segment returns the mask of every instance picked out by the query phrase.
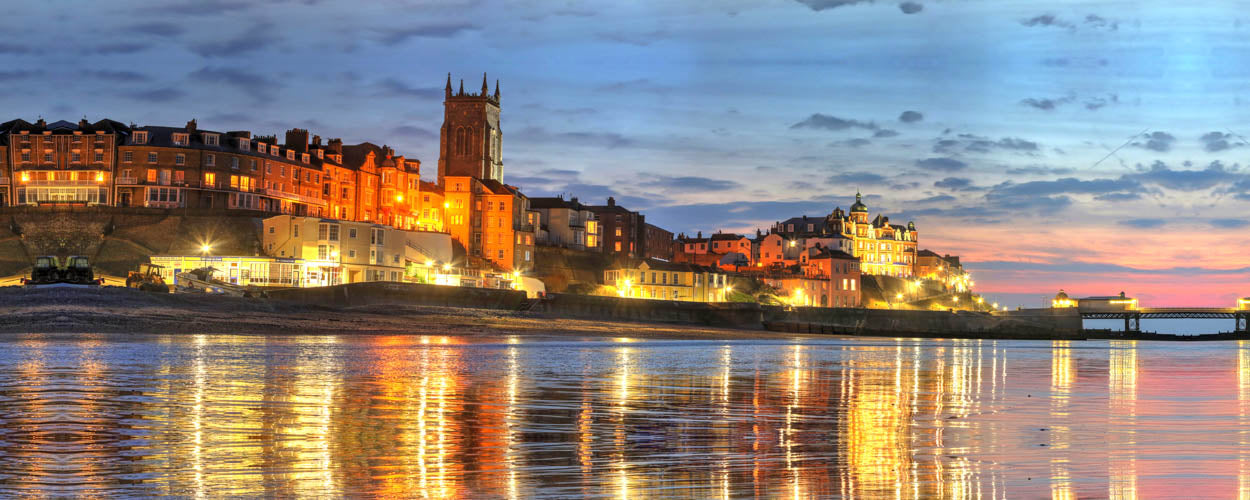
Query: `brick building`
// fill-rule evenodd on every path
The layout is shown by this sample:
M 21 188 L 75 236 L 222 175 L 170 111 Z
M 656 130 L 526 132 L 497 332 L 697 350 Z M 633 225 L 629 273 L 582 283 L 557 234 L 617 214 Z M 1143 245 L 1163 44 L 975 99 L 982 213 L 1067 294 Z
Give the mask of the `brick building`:
M 601 226 L 603 243 L 602 247 L 604 253 L 633 258 L 641 254 L 646 247 L 646 222 L 643 214 L 629 210 L 616 204 L 614 197 L 608 197 L 606 205 L 588 205 L 587 208 L 594 213 Z
M 486 270 L 521 271 L 533 267 L 534 222 L 538 217 L 518 188 L 503 184 L 502 141 L 499 86 L 489 95 L 484 74 L 481 93 L 453 93 L 448 75 L 437 184 L 421 181 L 421 161 L 396 154 L 392 148 L 368 142 L 346 146 L 340 138 L 325 141 L 303 129 L 287 130 L 281 142 L 277 136 L 254 136 L 248 131 L 218 131 L 202 129 L 191 119 L 183 127 L 126 125 L 113 120 L 60 122 L 13 120 L 0 124 L 0 205 L 102 205 L 162 208 L 231 209 L 374 223 L 407 230 L 446 231 L 463 247 L 464 260 L 456 265 Z

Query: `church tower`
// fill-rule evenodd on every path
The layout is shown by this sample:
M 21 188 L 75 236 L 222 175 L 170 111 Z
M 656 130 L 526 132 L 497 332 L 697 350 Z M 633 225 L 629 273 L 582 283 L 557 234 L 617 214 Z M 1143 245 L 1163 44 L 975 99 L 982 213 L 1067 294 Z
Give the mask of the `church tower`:
M 453 93 L 451 77 L 449 72 L 445 90 L 445 115 L 440 134 L 440 155 L 438 163 L 438 181 L 441 186 L 445 177 L 465 176 L 481 179 L 492 179 L 503 183 L 502 134 L 499 123 L 500 115 L 500 94 L 498 81 L 496 81 L 493 95 L 489 93 L 486 76 L 484 72 L 480 93 L 466 93 L 461 79 L 458 92 Z

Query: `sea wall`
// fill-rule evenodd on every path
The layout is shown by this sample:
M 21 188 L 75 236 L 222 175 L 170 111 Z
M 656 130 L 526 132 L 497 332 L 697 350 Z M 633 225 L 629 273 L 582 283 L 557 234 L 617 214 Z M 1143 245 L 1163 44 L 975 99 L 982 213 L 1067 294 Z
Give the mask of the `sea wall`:
M 612 320 L 673 322 L 725 327 L 756 329 L 768 327 L 785 331 L 807 331 L 857 335 L 901 334 L 923 336 L 950 335 L 970 336 L 1057 337 L 1078 336 L 1081 332 L 1080 316 L 1071 312 L 1042 312 L 1009 316 L 977 312 L 867 309 L 857 308 L 790 308 L 743 303 L 699 303 L 562 294 L 549 294 L 547 298 L 533 307 L 534 311 L 565 317 Z
M 533 307 L 532 311 L 564 317 L 626 321 L 647 321 L 685 323 L 725 327 L 759 329 L 762 324 L 762 305 L 742 303 L 713 303 L 685 302 L 552 293 Z
M 268 291 L 267 295 L 271 300 L 340 307 L 374 305 L 418 305 L 517 310 L 526 302 L 526 293 L 521 291 L 442 286 L 411 283 L 381 282 L 365 282 L 314 288 L 294 288 Z
M 527 300 L 524 292 L 516 291 L 386 282 L 367 282 L 324 287 L 274 290 L 267 292 L 270 299 L 303 304 L 342 307 L 377 305 L 422 305 L 528 311 L 548 316 L 613 321 L 660 322 L 746 329 L 767 328 L 780 331 L 864 335 L 944 336 L 1036 338 L 1076 338 L 1081 332 L 1079 315 L 1072 311 L 1040 311 L 1007 315 L 975 312 L 917 311 L 850 308 L 789 308 L 748 303 L 699 303 L 551 293 L 541 300 Z

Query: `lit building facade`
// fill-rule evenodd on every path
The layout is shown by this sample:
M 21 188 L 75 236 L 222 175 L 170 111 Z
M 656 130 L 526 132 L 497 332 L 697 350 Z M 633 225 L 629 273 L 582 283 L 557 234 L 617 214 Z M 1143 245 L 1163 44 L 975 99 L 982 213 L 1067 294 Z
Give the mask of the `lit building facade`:
M 799 217 L 776 223 L 770 232 L 788 240 L 804 240 L 814 238 L 831 238 L 830 244 L 822 245 L 833 248 L 849 246 L 850 253 L 861 261 L 863 274 L 891 276 L 904 278 L 914 276 L 917 251 L 918 232 L 913 222 L 909 222 L 905 225 L 891 224 L 888 217 L 880 214 L 870 220 L 868 208 L 862 201 L 862 196 L 857 192 L 855 203 L 851 206 L 849 214 L 837 207 L 825 218 Z
M 540 225 L 535 227 L 537 243 L 541 244 L 585 251 L 599 251 L 601 239 L 600 227 L 593 211 L 573 198 L 565 200 L 561 197 L 530 198 L 530 207 L 539 214 Z
M 414 281 L 414 277 L 422 280 L 452 262 L 451 240 L 448 233 L 404 230 L 381 224 L 297 216 L 275 216 L 263 220 L 262 243 L 264 250 L 270 257 L 302 259 L 303 263 L 304 281 L 330 285 L 371 281 Z
M 728 275 L 713 267 L 667 262 L 651 259 L 629 263 L 619 263 L 604 271 L 604 284 L 615 287 L 620 297 L 681 301 L 706 302 L 725 302 L 727 293 L 731 290 Z

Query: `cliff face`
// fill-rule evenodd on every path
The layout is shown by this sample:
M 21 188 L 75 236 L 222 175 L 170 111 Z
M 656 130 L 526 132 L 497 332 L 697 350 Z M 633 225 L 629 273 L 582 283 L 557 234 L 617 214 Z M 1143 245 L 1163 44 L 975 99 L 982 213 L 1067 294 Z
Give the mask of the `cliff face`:
M 0 210 L 0 277 L 28 272 L 34 255 L 87 255 L 99 272 L 121 277 L 154 254 L 199 254 L 202 244 L 211 244 L 213 253 L 219 255 L 255 255 L 260 253 L 260 216 L 249 213 L 223 214 L 219 212 L 108 207 L 6 207 Z

